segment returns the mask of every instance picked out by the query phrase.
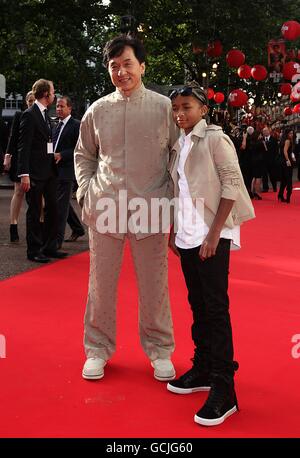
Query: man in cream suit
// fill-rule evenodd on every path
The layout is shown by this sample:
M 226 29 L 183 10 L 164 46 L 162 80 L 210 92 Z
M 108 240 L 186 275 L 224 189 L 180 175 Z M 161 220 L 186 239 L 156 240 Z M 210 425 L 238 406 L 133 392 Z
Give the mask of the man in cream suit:
M 145 52 L 142 44 L 133 37 L 122 35 L 107 43 L 104 49 L 104 60 L 113 84 L 116 88 L 115 92 L 96 101 L 85 113 L 81 125 L 79 138 L 75 151 L 75 172 L 78 185 L 77 198 L 82 208 L 83 222 L 89 226 L 90 249 L 90 266 L 89 289 L 85 316 L 84 345 L 87 358 L 82 374 L 85 379 L 101 379 L 104 375 L 104 366 L 114 353 L 116 345 L 115 326 L 117 284 L 122 261 L 124 242 L 128 238 L 133 256 L 139 291 L 139 333 L 142 346 L 154 369 L 154 377 L 161 381 L 175 379 L 175 371 L 170 358 L 174 348 L 173 328 L 169 302 L 167 260 L 168 234 L 161 232 L 153 233 L 148 226 L 143 228 L 128 224 L 134 208 L 121 209 L 123 195 L 133 204 L 133 199 L 141 199 L 149 204 L 153 200 L 168 197 L 168 174 L 167 167 L 170 151 L 176 139 L 177 133 L 172 119 L 171 104 L 168 98 L 146 89 L 142 82 L 145 66 Z M 115 205 L 115 222 L 106 231 L 100 223 L 102 210 L 108 201 Z

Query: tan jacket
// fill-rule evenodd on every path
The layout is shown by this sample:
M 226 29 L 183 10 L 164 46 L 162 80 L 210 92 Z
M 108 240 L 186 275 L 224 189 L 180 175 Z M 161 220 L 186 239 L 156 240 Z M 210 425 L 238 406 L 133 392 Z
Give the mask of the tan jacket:
M 255 217 L 254 209 L 242 177 L 235 148 L 229 137 L 223 133 L 221 127 L 214 125 L 207 126 L 206 120 L 201 120 L 194 128 L 191 135 L 192 141 L 192 147 L 185 163 L 184 170 L 188 183 L 190 194 L 193 199 L 200 198 L 204 198 L 204 220 L 210 228 L 216 214 L 219 204 L 221 198 L 229 199 L 235 201 L 231 212 L 226 220 L 225 225 L 230 228 Z M 173 147 L 171 159 L 168 168 L 174 184 L 174 194 L 177 198 L 179 194 L 177 169 L 180 153 L 180 145 L 178 140 Z
M 113 93 L 101 98 L 91 105 L 82 119 L 79 138 L 75 150 L 75 173 L 79 187 L 77 193 L 78 202 L 83 203 L 82 217 L 84 222 L 95 230 L 98 213 L 96 206 L 100 198 L 109 197 L 115 200 L 117 207 L 116 212 L 118 216 L 118 196 L 120 190 L 127 190 L 129 200 L 133 197 L 141 197 L 149 201 L 154 197 L 166 197 L 169 178 L 167 167 L 169 161 L 171 148 L 178 136 L 178 132 L 172 120 L 171 102 L 167 97 L 146 89 L 143 85 L 128 98 L 124 96 L 117 90 Z M 110 233 L 119 239 L 125 237 L 117 230 Z M 139 233 L 136 238 L 142 238 L 152 234 Z

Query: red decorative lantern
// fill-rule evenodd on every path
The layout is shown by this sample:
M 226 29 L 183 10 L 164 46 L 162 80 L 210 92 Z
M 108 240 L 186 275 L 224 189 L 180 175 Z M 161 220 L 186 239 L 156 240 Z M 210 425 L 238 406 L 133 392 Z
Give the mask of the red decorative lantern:
M 288 83 L 282 83 L 280 87 L 280 91 L 282 95 L 290 95 L 292 90 L 292 85 Z
M 300 103 L 296 104 L 293 108 L 293 112 L 299 114 L 300 112 Z
M 222 54 L 223 50 L 223 46 L 221 42 L 218 40 L 209 43 L 207 49 L 207 56 L 210 57 L 218 57 Z
M 244 64 L 245 60 L 245 56 L 244 53 L 237 49 L 233 49 L 229 51 L 226 56 L 226 61 L 229 67 L 233 67 L 237 68 Z
M 293 103 L 298 102 L 300 102 L 300 93 L 296 92 L 293 91 L 290 95 L 290 99 Z
M 289 62 L 284 64 L 283 69 L 283 77 L 286 79 L 291 80 L 294 75 L 298 73 L 300 73 L 300 64 L 296 62 L 292 61 Z
M 296 21 L 286 21 L 282 26 L 281 30 L 283 37 L 287 40 L 296 40 L 300 35 L 300 24 Z
M 288 106 L 284 108 L 284 112 L 283 110 L 285 116 L 289 116 L 292 115 L 293 111 L 291 107 Z
M 300 81 L 296 83 L 293 88 L 293 93 L 295 93 L 300 94 Z
M 214 95 L 214 100 L 217 104 L 221 104 L 224 101 L 225 97 L 223 93 L 221 92 L 216 92 Z
M 237 72 L 239 77 L 245 79 L 249 79 L 251 76 L 251 67 L 249 65 L 245 64 L 239 67 Z
M 265 67 L 261 65 L 254 65 L 251 70 L 251 74 L 254 79 L 258 81 L 264 80 L 267 76 L 267 71 Z
M 244 91 L 240 89 L 236 89 L 232 91 L 231 91 L 229 95 L 228 100 L 229 105 L 233 106 L 234 107 L 240 107 L 244 106 L 247 102 L 248 100 L 248 96 L 245 91 Z
M 207 97 L 209 100 L 213 98 L 215 93 L 214 94 L 214 90 L 212 88 L 208 88 L 207 91 Z

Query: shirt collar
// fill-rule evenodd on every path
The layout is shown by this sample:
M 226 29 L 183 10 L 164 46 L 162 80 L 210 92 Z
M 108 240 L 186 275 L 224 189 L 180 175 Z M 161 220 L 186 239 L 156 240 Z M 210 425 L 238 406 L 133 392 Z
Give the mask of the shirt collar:
M 179 139 L 179 143 L 181 148 L 181 150 L 186 142 L 189 143 L 191 142 L 191 138 L 192 132 L 190 132 L 187 136 L 184 132 L 180 135 Z
M 47 110 L 47 106 L 45 106 L 37 100 L 36 99 L 34 103 L 38 106 L 38 107 L 43 115 L 44 117 L 44 112 L 46 108 Z
M 126 100 L 130 101 L 135 100 L 139 98 L 143 97 L 144 94 L 146 90 L 144 85 L 145 84 L 141 83 L 141 86 L 134 90 L 130 96 L 130 97 L 125 96 L 117 87 L 115 92 L 117 99 L 122 100 Z
M 65 126 L 71 117 L 71 114 L 69 115 L 65 118 L 63 120 L 59 119 L 59 122 L 62 122 L 64 125 Z

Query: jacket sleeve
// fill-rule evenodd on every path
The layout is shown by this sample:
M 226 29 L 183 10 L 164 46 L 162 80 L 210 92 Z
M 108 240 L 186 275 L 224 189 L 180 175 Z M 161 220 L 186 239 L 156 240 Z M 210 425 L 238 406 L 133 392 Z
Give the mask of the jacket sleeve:
M 18 176 L 24 174 L 29 174 L 29 166 L 31 149 L 34 133 L 34 122 L 31 115 L 27 110 L 21 116 L 19 133 L 18 146 L 18 165 L 17 172 Z
M 235 201 L 238 197 L 240 190 L 242 177 L 235 148 L 229 137 L 222 133 L 219 135 L 211 135 L 210 149 L 212 152 L 213 158 L 221 184 L 221 198 L 229 199 Z
M 90 108 L 87 110 L 81 122 L 78 141 L 75 149 L 74 158 L 75 174 L 78 185 L 77 196 L 78 203 L 81 204 L 87 191 L 91 179 L 96 172 L 98 161 L 98 152 L 99 148 L 95 134 L 95 131 L 93 123 L 93 114 Z
M 8 143 L 7 148 L 7 153 L 13 155 L 17 152 L 18 141 L 19 135 L 20 120 L 22 113 L 20 112 L 16 112 L 14 117 L 10 131 Z

